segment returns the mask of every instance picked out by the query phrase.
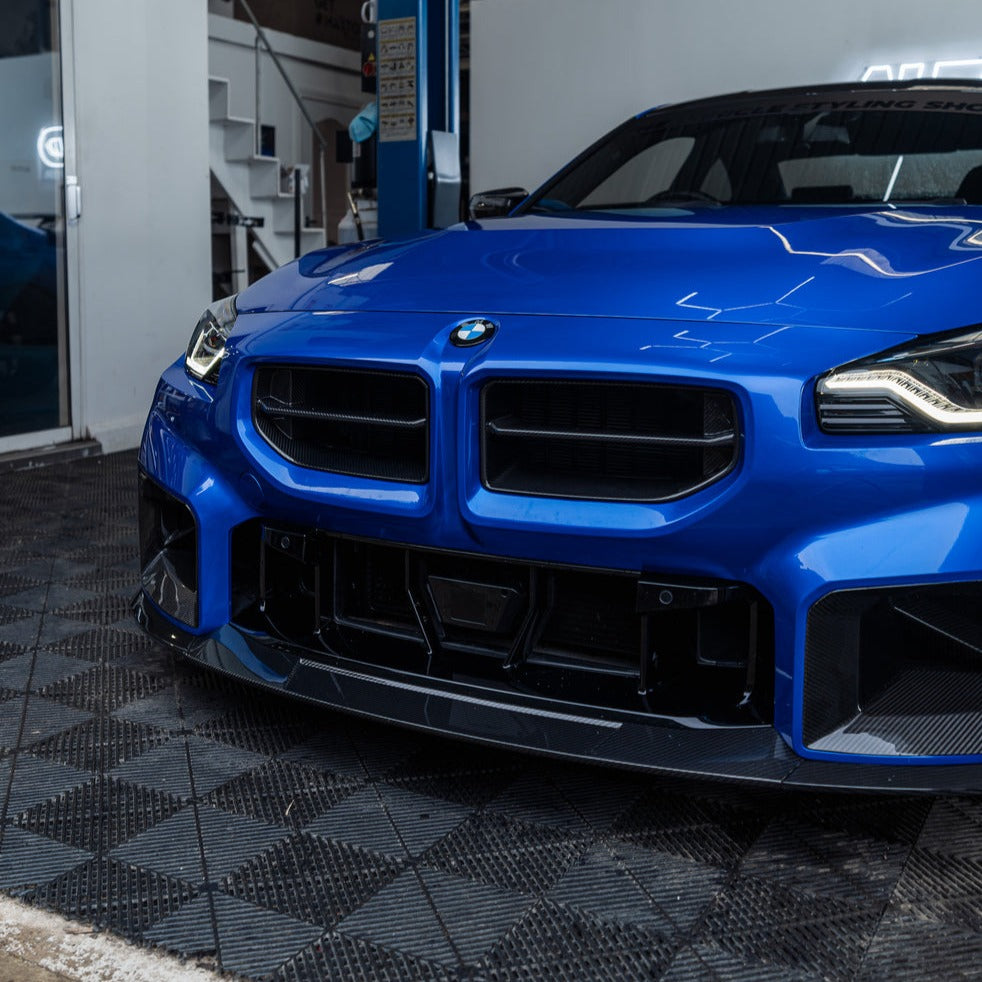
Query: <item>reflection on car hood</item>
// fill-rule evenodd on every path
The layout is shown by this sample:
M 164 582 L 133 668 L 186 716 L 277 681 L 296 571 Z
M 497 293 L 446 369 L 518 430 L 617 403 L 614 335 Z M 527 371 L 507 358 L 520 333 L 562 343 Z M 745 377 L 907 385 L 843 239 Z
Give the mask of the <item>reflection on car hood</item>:
M 623 317 L 764 324 L 802 324 L 929 332 L 981 321 L 977 292 L 982 260 L 982 208 L 946 205 L 897 208 L 882 205 L 872 208 L 745 207 L 679 212 L 670 217 L 530 216 L 464 224 L 411 239 L 316 251 L 269 276 L 240 295 L 239 311 L 345 310 Z

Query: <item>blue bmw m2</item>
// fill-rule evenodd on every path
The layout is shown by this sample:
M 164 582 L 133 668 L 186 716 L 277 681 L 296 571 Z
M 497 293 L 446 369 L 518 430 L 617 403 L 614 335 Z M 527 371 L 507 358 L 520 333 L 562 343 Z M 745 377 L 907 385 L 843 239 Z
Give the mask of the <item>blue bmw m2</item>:
M 142 589 L 135 603 L 140 624 L 190 659 L 279 693 L 430 732 L 588 762 L 793 786 L 973 791 L 982 787 L 982 264 L 982 83 L 921 80 L 742 93 L 659 108 L 621 124 L 531 195 L 493 192 L 479 198 L 470 221 L 415 237 L 316 250 L 207 310 L 155 391 L 140 454 Z

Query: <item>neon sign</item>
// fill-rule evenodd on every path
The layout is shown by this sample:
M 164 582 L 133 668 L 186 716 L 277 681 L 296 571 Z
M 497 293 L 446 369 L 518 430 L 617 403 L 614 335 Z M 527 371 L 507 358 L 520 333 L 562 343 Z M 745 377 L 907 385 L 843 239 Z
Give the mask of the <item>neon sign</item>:
M 61 125 L 42 127 L 37 139 L 37 153 L 44 166 L 51 168 L 63 168 L 65 155 L 63 129 Z
M 931 62 L 905 62 L 897 64 L 883 64 L 867 66 L 860 81 L 897 81 L 927 78 L 982 78 L 982 58 L 941 60 Z

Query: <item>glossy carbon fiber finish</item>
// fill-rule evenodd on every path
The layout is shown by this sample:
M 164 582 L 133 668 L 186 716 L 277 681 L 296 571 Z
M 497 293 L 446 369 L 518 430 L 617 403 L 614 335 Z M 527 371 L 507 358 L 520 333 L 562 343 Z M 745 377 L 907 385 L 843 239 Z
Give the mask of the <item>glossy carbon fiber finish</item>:
M 480 982 L 484 980 L 832 980 L 973 977 L 982 959 L 982 799 L 836 793 L 831 789 L 875 772 L 882 786 L 916 790 L 946 782 L 965 788 L 982 786 L 977 768 L 852 768 L 805 761 L 778 786 L 745 787 L 596 768 L 422 735 L 310 706 L 238 684 L 150 642 L 132 622 L 128 603 L 138 585 L 135 461 L 128 453 L 0 476 L 0 889 L 69 917 L 252 979 Z M 827 787 L 822 793 L 789 790 L 798 779 Z
M 823 598 L 810 610 L 805 660 L 804 699 L 804 740 L 811 749 L 849 754 L 914 755 L 972 754 L 982 752 L 982 583 L 838 591 Z

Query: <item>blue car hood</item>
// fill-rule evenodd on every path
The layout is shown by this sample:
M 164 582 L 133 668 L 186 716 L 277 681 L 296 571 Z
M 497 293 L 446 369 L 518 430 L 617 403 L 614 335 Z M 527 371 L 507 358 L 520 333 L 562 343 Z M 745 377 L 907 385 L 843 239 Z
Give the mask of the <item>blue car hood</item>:
M 403 241 L 383 241 L 314 252 L 279 270 L 239 295 L 239 311 L 325 310 L 503 315 L 514 314 L 613 317 L 856 328 L 920 334 L 973 324 L 980 320 L 978 288 L 982 267 L 982 208 L 946 205 L 894 209 L 882 205 L 875 208 L 769 207 L 712 209 L 663 217 L 530 216 L 463 224 Z

